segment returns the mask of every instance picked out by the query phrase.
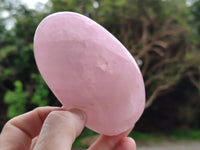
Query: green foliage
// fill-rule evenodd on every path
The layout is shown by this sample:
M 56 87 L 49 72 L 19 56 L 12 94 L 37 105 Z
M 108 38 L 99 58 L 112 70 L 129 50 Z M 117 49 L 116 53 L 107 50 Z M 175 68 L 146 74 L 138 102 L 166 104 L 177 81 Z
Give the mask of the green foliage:
M 200 36 L 200 12 L 199 14 L 200 8 L 200 1 L 198 0 L 196 1 L 195 2 L 192 6 L 191 8 L 191 12 L 193 13 L 194 20 L 193 18 L 192 25 L 196 30 L 199 36 Z
M 12 70 L 8 69 L 6 69 L 3 71 L 3 75 L 6 76 L 12 76 L 14 74 Z
M 136 142 L 136 143 L 149 144 L 154 144 L 164 141 L 169 141 L 186 140 L 194 140 L 199 141 L 200 139 L 200 130 L 194 130 L 176 129 L 170 131 L 168 129 L 161 133 L 157 132 L 155 132 L 145 133 L 133 130 L 129 135 L 129 137 L 133 138 Z M 88 147 L 88 145 L 84 145 L 83 142 L 84 139 L 92 138 L 97 134 L 93 133 L 91 136 L 90 130 L 86 129 L 85 128 L 82 135 L 81 133 L 81 137 L 82 138 L 78 137 L 73 145 L 73 147 L 77 147 L 86 148 Z
M 41 75 L 36 74 L 32 74 L 31 77 L 35 80 L 36 84 L 34 87 L 34 92 L 31 99 L 31 103 L 36 105 L 37 106 L 41 107 L 43 106 L 47 106 L 49 103 L 48 99 L 49 91 L 46 85 L 41 76 Z
M 200 66 L 199 38 L 200 30 L 200 17 L 199 13 L 200 7 L 200 1 L 196 1 L 192 7 L 188 7 L 185 3 L 185 0 L 114 0 L 49 0 L 49 3 L 45 6 L 44 11 L 30 9 L 23 5 L 17 0 L 2 0 L 0 3 L 0 15 L 4 11 L 10 12 L 10 16 L 7 18 L 0 17 L 0 99 L 4 99 L 5 103 L 8 104 L 8 116 L 11 117 L 22 113 L 35 107 L 55 104 L 55 99 L 39 74 L 34 60 L 33 49 L 33 41 L 34 33 L 40 21 L 46 16 L 51 13 L 59 11 L 73 11 L 78 12 L 90 17 L 103 26 L 116 36 L 127 48 L 132 53 L 136 59 L 142 61 L 140 68 L 142 71 L 146 86 L 147 100 L 151 97 L 156 90 L 162 87 L 160 91 L 156 95 L 155 99 L 159 101 L 159 96 L 163 94 L 166 99 L 173 99 L 165 105 L 170 107 L 176 103 L 178 94 L 172 98 L 171 95 L 172 88 L 178 92 L 182 93 L 195 94 L 185 88 L 177 88 L 181 83 L 193 87 L 192 84 L 188 84 L 187 74 L 192 72 L 192 76 L 199 82 Z M 192 109 L 197 102 L 192 102 L 188 97 L 185 103 L 188 107 L 181 107 L 181 111 L 177 114 L 182 117 L 181 123 L 185 124 L 184 117 L 189 123 L 190 119 L 197 122 L 199 113 L 195 111 L 193 117 L 181 112 L 186 112 Z M 15 22 L 14 26 L 9 30 L 6 29 L 6 22 L 10 19 Z M 146 135 L 137 134 L 137 132 L 132 135 L 139 139 L 148 138 Z M 161 86 L 169 84 L 173 84 L 166 89 Z M 178 108 L 183 102 L 183 100 L 176 104 Z M 95 2 L 98 3 L 98 8 L 93 6 Z M 164 111 L 160 109 L 157 114 Z M 171 111 L 167 114 L 170 118 Z M 159 106 L 154 107 L 159 109 Z M 148 119 L 151 123 L 151 118 Z M 169 122 L 166 119 L 166 124 Z M 13 82 L 15 84 L 13 89 Z
M 12 45 L 7 45 L 9 46 L 5 46 L 1 51 L 0 56 L 1 60 L 6 58 L 7 57 L 12 53 L 16 51 L 16 46 Z
M 23 85 L 21 81 L 15 81 L 14 84 L 15 88 L 14 91 L 7 91 L 4 97 L 4 101 L 6 104 L 10 104 L 9 105 L 7 113 L 7 116 L 10 118 L 12 118 L 25 112 L 26 108 L 27 99 L 28 95 L 28 92 L 24 91 L 23 89 Z
M 191 140 L 200 140 L 200 130 L 195 130 L 197 129 L 191 130 L 178 129 L 171 132 L 171 138 L 175 139 L 184 140 L 190 139 Z
M 34 59 L 33 50 L 33 41 L 34 33 L 38 24 L 45 15 L 45 12 L 37 12 L 36 10 L 30 9 L 23 5 L 17 0 L 8 0 L 4 2 L 0 1 L 2 12 L 7 10 L 10 14 L 8 18 L 1 18 L 0 14 L 0 20 L 10 20 L 15 22 L 14 26 L 8 31 L 5 26 L 6 21 L 0 22 L 0 26 L 3 26 L 0 29 L 0 83 L 0 98 L 4 100 L 8 107 L 8 114 L 7 112 L 9 118 L 24 113 L 25 111 L 33 109 L 35 107 L 41 106 L 45 106 L 49 104 L 49 90 L 40 76 L 36 67 Z M 13 83 L 17 83 L 16 84 L 13 91 L 9 90 L 13 88 Z M 16 81 L 20 79 L 20 83 Z M 21 84 L 23 83 L 23 88 Z
M 89 146 L 85 144 L 81 141 L 84 140 L 86 138 L 91 138 L 97 135 L 97 133 L 93 131 L 89 130 L 91 129 L 85 128 L 84 129 L 81 134 L 75 141 L 73 144 L 73 147 L 77 147 L 86 148 Z
M 158 135 L 150 133 L 148 134 L 135 131 L 133 131 L 128 135 L 131 137 L 135 140 L 138 141 L 153 141 L 157 138 L 155 137 L 160 137 Z
M 191 53 L 186 53 L 185 59 L 188 60 L 186 61 L 192 60 L 193 57 Z
M 156 132 L 154 133 L 145 133 L 134 131 L 133 131 L 128 135 L 131 137 L 137 141 L 135 142 L 141 141 L 150 142 L 164 140 L 162 141 L 171 140 L 200 140 L 200 130 L 196 129 L 191 130 L 183 129 L 174 129 L 170 131 L 168 129 L 161 133 Z

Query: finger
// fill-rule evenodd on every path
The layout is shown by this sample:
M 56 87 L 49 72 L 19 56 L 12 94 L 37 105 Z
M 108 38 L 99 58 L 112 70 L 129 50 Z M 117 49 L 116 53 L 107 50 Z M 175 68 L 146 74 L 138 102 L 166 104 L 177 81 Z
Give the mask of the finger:
M 37 141 L 38 137 L 36 137 L 32 139 L 32 144 L 31 142 L 30 150 L 34 150 L 32 149 L 34 148 Z
M 56 149 L 61 150 L 71 150 L 72 143 L 73 143 L 76 137 L 80 134 L 83 129 L 85 125 L 86 120 L 86 116 L 82 111 L 73 109 L 75 110 L 67 111 L 54 111 L 50 113 L 44 122 L 44 123 L 39 136 L 36 144 L 34 148 L 34 150 L 45 150 L 43 149 L 54 150 Z
M 43 122 L 48 114 L 52 111 L 62 109 L 58 107 L 41 107 L 32 111 L 14 118 L 7 122 L 3 129 L 1 134 L 0 137 L 0 146 L 2 150 L 12 149 L 13 150 L 25 150 L 29 149 L 33 138 L 38 135 L 42 126 Z
M 127 131 L 119 135 L 113 136 L 111 136 L 101 135 L 97 141 L 93 144 L 92 144 L 88 150 L 110 150 L 114 149 L 116 145 L 120 140 L 128 135 L 132 129 L 132 128 Z
M 134 140 L 133 139 L 129 137 L 124 137 L 126 138 L 122 138 L 117 144 L 114 149 L 115 150 L 136 150 L 136 144 Z

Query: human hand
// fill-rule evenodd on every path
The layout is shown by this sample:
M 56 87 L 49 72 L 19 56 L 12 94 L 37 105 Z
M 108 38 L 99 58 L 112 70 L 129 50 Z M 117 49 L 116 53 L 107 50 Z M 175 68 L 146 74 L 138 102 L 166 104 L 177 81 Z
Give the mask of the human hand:
M 0 146 L 1 150 L 44 150 L 71 150 L 72 144 L 77 136 L 81 133 L 85 125 L 87 117 L 86 117 L 85 113 L 79 110 L 75 109 L 68 111 L 62 108 L 56 107 L 41 107 L 32 111 L 14 118 L 7 122 L 2 131 L 0 138 Z M 100 138 L 87 150 L 136 150 L 136 145 L 133 139 L 126 137 L 129 132 L 128 131 L 116 136 L 109 136 L 101 135 Z

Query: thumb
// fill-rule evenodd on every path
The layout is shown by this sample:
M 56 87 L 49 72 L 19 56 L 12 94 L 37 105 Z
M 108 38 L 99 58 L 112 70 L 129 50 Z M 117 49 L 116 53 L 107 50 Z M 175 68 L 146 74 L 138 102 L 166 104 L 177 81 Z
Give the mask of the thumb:
M 61 110 L 63 111 L 54 111 L 49 114 L 45 120 L 36 144 L 34 148 L 34 150 L 60 150 L 71 150 L 72 144 L 77 136 L 80 134 L 83 129 L 85 125 L 86 119 L 86 114 L 83 112 L 77 109 L 72 109 L 74 110 L 67 111 Z

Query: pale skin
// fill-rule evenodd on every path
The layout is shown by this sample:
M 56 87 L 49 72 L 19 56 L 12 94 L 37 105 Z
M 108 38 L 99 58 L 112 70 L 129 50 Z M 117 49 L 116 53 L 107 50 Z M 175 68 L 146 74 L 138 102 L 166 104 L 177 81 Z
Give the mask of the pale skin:
M 0 138 L 0 146 L 1 150 L 71 150 L 72 144 L 77 136 L 79 136 L 85 125 L 87 118 L 84 112 L 75 109 L 73 110 L 66 110 L 62 108 L 56 107 L 41 107 L 35 109 L 32 111 L 19 116 L 12 119 L 6 123 L 1 133 Z M 127 137 L 127 136 L 131 129 L 117 136 L 109 136 L 101 135 L 97 141 L 92 144 L 87 150 L 136 150 L 136 146 L 135 141 L 131 138 Z

